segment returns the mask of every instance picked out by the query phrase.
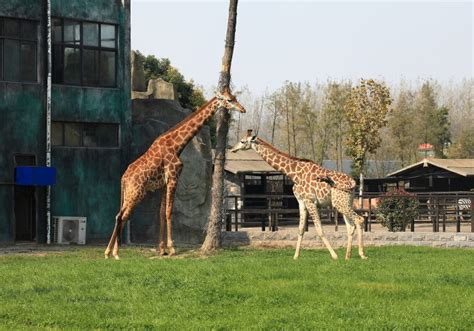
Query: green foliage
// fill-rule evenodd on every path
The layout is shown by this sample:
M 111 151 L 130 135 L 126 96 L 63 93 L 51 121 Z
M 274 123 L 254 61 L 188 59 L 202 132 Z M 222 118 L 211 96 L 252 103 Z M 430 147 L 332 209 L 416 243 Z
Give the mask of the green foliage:
M 407 225 L 418 216 L 418 211 L 419 203 L 415 195 L 408 192 L 402 189 L 398 189 L 386 193 L 381 199 L 377 212 L 377 217 L 381 222 L 382 226 L 387 227 L 389 231 L 393 232 L 400 231 L 405 231 Z
M 367 153 L 374 153 L 381 143 L 380 129 L 387 124 L 386 116 L 392 101 L 389 90 L 383 83 L 379 83 L 371 79 L 367 80 L 361 79 L 360 84 L 352 89 L 350 97 L 346 105 L 346 118 L 349 125 L 349 133 L 347 139 L 348 151 L 353 160 L 353 167 L 357 173 L 361 173 L 364 169 Z
M 474 130 L 468 130 L 464 130 L 459 133 L 457 139 L 449 149 L 448 154 L 450 158 L 474 158 Z
M 196 110 L 206 102 L 202 90 L 196 86 L 192 80 L 186 81 L 183 75 L 179 71 L 178 69 L 172 66 L 170 60 L 166 58 L 157 58 L 153 55 L 149 55 L 145 56 L 138 51 L 137 50 L 137 55 L 143 59 L 146 84 L 151 79 L 161 78 L 166 81 L 173 84 L 177 91 L 180 104 L 185 108 Z
M 473 300 L 472 249 L 440 249 L 424 247 L 399 247 L 367 248 L 368 260 L 362 261 L 354 256 L 351 261 L 331 260 L 326 250 L 304 250 L 298 261 L 292 260 L 294 249 L 252 250 L 243 249 L 226 250 L 205 258 L 181 252 L 176 258 L 159 258 L 147 249 L 125 247 L 121 252 L 121 261 L 103 260 L 103 247 L 76 249 L 66 252 L 47 252 L 43 254 L 9 254 L 0 256 L 0 330 L 183 330 L 382 330 L 469 330 L 474 324 L 471 308 Z M 339 249 L 339 254 L 343 255 L 344 249 Z
M 446 157 L 445 150 L 450 141 L 450 124 L 448 118 L 449 109 L 446 107 L 439 107 L 436 101 L 437 96 L 433 85 L 428 81 L 423 84 L 416 97 L 415 107 L 417 116 L 414 118 L 418 125 L 416 129 L 419 144 L 424 143 L 428 143 L 433 145 L 435 150 L 435 157 Z
M 193 80 L 186 81 L 183 75 L 179 71 L 178 69 L 172 66 L 170 60 L 166 58 L 157 58 L 153 55 L 149 55 L 145 56 L 138 51 L 137 50 L 137 55 L 143 59 L 146 85 L 150 79 L 155 79 L 160 78 L 174 85 L 178 94 L 179 101 L 182 107 L 195 111 L 205 104 L 207 100 L 204 96 L 203 89 L 194 84 Z M 215 147 L 216 141 L 216 120 L 212 117 L 207 124 L 210 126 L 211 143 L 212 147 Z
M 394 153 L 401 162 L 402 167 L 416 161 L 418 145 L 416 137 L 416 122 L 413 120 L 417 114 L 413 105 L 414 101 L 414 95 L 408 90 L 402 89 L 399 94 L 397 101 L 392 111 L 390 112 L 388 120 L 388 126 L 391 140 L 394 147 Z
M 342 165 L 344 153 L 344 149 L 343 147 L 345 134 L 348 125 L 345 116 L 345 106 L 349 99 L 351 91 L 351 83 L 346 83 L 329 82 L 325 90 L 325 97 L 322 109 L 329 123 L 330 133 L 332 136 L 332 140 L 334 144 L 336 165 L 338 171 L 342 171 Z

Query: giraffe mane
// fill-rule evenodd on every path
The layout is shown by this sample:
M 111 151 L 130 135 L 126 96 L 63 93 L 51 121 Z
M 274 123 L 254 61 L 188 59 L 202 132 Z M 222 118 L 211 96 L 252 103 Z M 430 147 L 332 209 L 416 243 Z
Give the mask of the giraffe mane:
M 194 111 L 188 116 L 183 119 L 168 130 L 165 134 L 175 130 L 179 128 L 179 127 L 195 118 L 200 112 L 203 109 L 207 107 L 212 102 L 213 102 L 216 97 L 214 97 L 209 100 L 203 105 L 198 109 Z
M 290 159 L 297 161 L 309 162 L 313 163 L 315 162 L 309 159 L 295 157 L 288 154 L 279 150 L 269 143 L 262 139 L 263 138 L 258 137 L 257 140 L 268 148 Z

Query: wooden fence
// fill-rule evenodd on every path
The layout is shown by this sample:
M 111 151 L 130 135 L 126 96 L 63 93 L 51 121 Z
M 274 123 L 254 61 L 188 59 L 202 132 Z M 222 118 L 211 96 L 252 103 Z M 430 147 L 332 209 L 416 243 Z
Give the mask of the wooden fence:
M 237 231 L 242 228 L 249 227 L 260 227 L 262 231 L 268 230 L 273 231 L 278 231 L 279 226 L 290 226 L 299 224 L 299 211 L 297 202 L 293 195 L 272 194 L 262 195 L 250 195 L 246 194 L 245 197 L 230 195 L 225 197 L 226 210 L 224 223 L 226 231 Z M 447 228 L 454 226 L 456 232 L 467 231 L 474 232 L 474 204 L 474 192 L 433 192 L 431 193 L 415 193 L 419 203 L 418 217 L 410 222 L 408 229 L 413 232 L 417 229 L 428 230 L 435 232 L 446 232 Z M 375 202 L 385 198 L 382 194 L 364 194 L 364 208 L 354 210 L 365 217 L 364 231 L 372 231 L 373 226 L 380 223 L 377 217 L 377 207 Z M 337 232 L 339 226 L 344 224 L 341 214 L 332 208 L 319 208 L 322 224 L 333 224 Z

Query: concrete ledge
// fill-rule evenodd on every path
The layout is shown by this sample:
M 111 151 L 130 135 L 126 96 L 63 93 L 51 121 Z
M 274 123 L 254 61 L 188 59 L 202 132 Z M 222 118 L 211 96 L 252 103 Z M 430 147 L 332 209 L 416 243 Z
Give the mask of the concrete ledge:
M 424 233 L 410 232 L 379 233 L 365 232 L 364 237 L 365 246 L 382 246 L 405 245 L 419 246 L 444 247 L 474 248 L 474 233 L 438 233 L 428 232 Z M 223 232 L 223 243 L 224 247 L 243 246 L 266 247 L 295 247 L 297 239 L 297 231 L 283 230 L 285 231 L 270 232 L 250 231 L 228 232 Z M 305 233 L 302 246 L 306 248 L 315 248 L 324 247 L 324 245 L 319 237 L 314 232 L 310 231 Z M 347 235 L 343 232 L 327 232 L 325 235 L 333 247 L 343 247 L 346 245 Z M 352 244 L 357 245 L 357 235 L 355 234 Z

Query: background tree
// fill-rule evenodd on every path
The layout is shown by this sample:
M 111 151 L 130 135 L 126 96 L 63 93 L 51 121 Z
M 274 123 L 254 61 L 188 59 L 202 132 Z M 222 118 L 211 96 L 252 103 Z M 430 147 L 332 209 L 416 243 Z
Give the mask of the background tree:
M 222 110 L 217 113 L 216 143 L 213 178 L 213 184 L 211 208 L 206 237 L 201 248 L 204 252 L 215 250 L 221 246 L 221 230 L 223 214 L 224 170 L 228 131 L 229 131 L 230 115 L 228 110 Z M 237 10 L 238 0 L 230 0 L 228 21 L 224 55 L 222 61 L 222 68 L 219 81 L 219 90 L 222 92 L 230 86 L 231 75 L 230 72 L 234 47 L 235 36 L 237 16 Z
M 390 95 L 389 89 L 383 83 L 379 83 L 371 79 L 367 80 L 361 79 L 360 84 L 352 89 L 345 111 L 346 118 L 349 125 L 349 134 L 347 138 L 348 146 L 348 150 L 353 160 L 353 168 L 360 176 L 360 193 L 362 193 L 363 186 L 364 170 L 366 162 L 367 153 L 374 153 L 381 143 L 380 133 L 380 129 L 386 125 L 386 116 L 392 101 Z
M 388 122 L 389 131 L 390 133 L 389 138 L 392 142 L 394 153 L 401 162 L 402 167 L 416 160 L 416 154 L 418 145 L 416 141 L 416 124 L 414 121 L 416 114 L 414 106 L 414 95 L 409 90 L 401 89 L 394 107 L 389 115 Z
M 415 104 L 416 114 L 415 121 L 418 125 L 415 131 L 418 133 L 417 138 L 418 144 L 424 143 L 428 143 L 434 146 L 435 154 L 438 157 L 445 157 L 445 150 L 450 141 L 450 129 L 448 117 L 449 111 L 447 107 L 438 107 L 436 99 L 437 96 L 433 85 L 428 81 L 423 84 L 416 97 Z
M 271 129 L 270 130 L 270 141 L 272 145 L 275 143 L 275 134 L 277 127 L 278 120 L 281 118 L 282 108 L 282 102 L 280 94 L 277 92 L 272 93 L 267 99 L 269 118 L 270 123 L 269 124 Z
M 333 155 L 336 162 L 336 170 L 341 172 L 343 168 L 344 150 L 344 141 L 348 126 L 345 117 L 345 106 L 349 99 L 351 91 L 351 85 L 349 82 L 345 83 L 329 82 L 325 88 L 325 99 L 323 108 L 323 112 L 327 114 L 328 119 L 330 122 L 330 128 L 334 144 L 334 151 Z
M 467 129 L 458 133 L 457 138 L 452 145 L 449 150 L 448 155 L 451 158 L 474 158 L 474 129 Z
M 319 164 L 321 164 L 326 154 L 329 137 L 324 125 L 325 121 L 318 111 L 316 96 L 315 92 L 307 82 L 302 87 L 298 96 L 299 100 L 298 101 L 296 128 L 303 134 L 299 137 L 297 144 L 301 146 L 300 151 L 301 156 L 310 158 Z M 300 141 L 306 141 L 308 144 L 301 144 Z
M 193 80 L 185 80 L 184 76 L 180 73 L 178 69 L 172 66 L 170 60 L 166 58 L 158 58 L 153 55 L 144 55 L 137 50 L 137 56 L 141 57 L 144 64 L 144 69 L 146 84 L 147 86 L 149 80 L 160 78 L 174 85 L 178 94 L 178 100 L 182 107 L 195 111 L 201 107 L 207 101 L 204 95 L 203 88 L 194 84 Z M 211 118 L 207 125 L 210 127 L 210 134 L 212 147 L 215 147 L 216 140 L 215 133 L 216 123 L 214 118 Z
M 203 105 L 206 101 L 202 88 L 196 86 L 192 80 L 187 81 L 177 68 L 173 67 L 169 59 L 165 58 L 156 58 L 155 55 L 144 55 L 137 50 L 137 55 L 143 59 L 146 84 L 147 85 L 149 80 L 160 78 L 174 85 L 178 94 L 178 100 L 183 107 L 194 111 Z
M 462 145 L 464 139 L 469 139 L 469 133 L 474 134 L 474 99 L 473 95 L 474 87 L 474 79 L 465 79 L 459 82 L 452 82 L 440 86 L 437 97 L 439 103 L 445 105 L 449 110 L 450 135 L 453 143 L 450 148 L 457 148 Z M 461 155 L 459 150 L 454 153 L 448 151 L 449 156 L 454 157 L 451 155 Z

